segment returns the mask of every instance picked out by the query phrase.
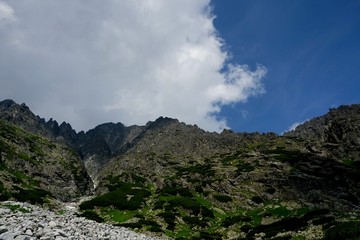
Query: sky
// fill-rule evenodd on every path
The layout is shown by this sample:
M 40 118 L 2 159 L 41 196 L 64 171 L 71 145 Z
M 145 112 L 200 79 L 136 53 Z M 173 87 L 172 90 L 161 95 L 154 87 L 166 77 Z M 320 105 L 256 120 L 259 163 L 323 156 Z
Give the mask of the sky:
M 42 117 L 70 123 L 77 131 L 90 129 L 103 122 L 121 122 L 127 125 L 143 125 L 162 116 L 172 117 L 189 124 L 195 124 L 208 131 L 220 131 L 226 127 L 238 132 L 275 132 L 280 134 L 295 125 L 313 117 L 325 114 L 329 109 L 343 104 L 360 103 L 360 60 L 360 0 L 288 0 L 251 0 L 184 0 L 180 1 L 158 0 L 90 0 L 86 1 L 80 0 L 0 0 L 0 100 L 12 99 L 19 103 L 26 103 L 34 113 Z

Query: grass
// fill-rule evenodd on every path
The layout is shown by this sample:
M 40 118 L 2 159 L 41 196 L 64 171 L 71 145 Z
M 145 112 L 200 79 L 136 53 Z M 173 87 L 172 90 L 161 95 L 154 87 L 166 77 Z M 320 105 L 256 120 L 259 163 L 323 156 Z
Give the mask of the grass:
M 13 212 L 17 212 L 18 211 L 24 213 L 29 213 L 33 211 L 31 209 L 23 208 L 19 205 L 15 204 L 16 205 L 8 204 L 2 204 L 0 205 L 9 209 Z
M 125 222 L 133 218 L 137 213 L 137 211 L 123 211 L 116 209 L 112 209 L 108 210 L 102 210 L 103 214 L 101 215 L 104 216 L 106 218 L 108 218 L 113 221 L 116 222 L 120 223 Z
M 286 217 L 290 216 L 293 212 L 294 211 L 289 210 L 285 207 L 281 206 L 282 207 L 271 208 L 267 209 L 265 214 L 267 213 L 271 215 L 271 216 L 282 217 Z

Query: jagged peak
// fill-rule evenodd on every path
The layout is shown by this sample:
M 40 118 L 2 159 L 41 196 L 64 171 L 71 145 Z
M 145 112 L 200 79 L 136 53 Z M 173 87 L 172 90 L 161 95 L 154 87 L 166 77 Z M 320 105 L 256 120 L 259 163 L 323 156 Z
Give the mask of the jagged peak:
M 9 107 L 13 105 L 18 104 L 16 102 L 11 99 L 6 99 L 2 101 L 0 101 L 0 106 Z
M 148 129 L 156 128 L 160 127 L 164 127 L 167 126 L 171 124 L 177 124 L 180 122 L 177 119 L 166 117 L 161 116 L 154 121 L 150 121 L 146 123 L 145 127 Z

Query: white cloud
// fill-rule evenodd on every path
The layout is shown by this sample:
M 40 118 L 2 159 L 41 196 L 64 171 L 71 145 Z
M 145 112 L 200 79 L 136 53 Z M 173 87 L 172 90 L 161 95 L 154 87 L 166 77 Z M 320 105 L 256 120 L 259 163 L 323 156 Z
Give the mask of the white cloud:
M 246 101 L 249 97 L 263 93 L 262 79 L 267 71 L 262 65 L 251 71 L 247 65 L 228 64 L 228 53 L 223 50 L 224 40 L 220 38 L 214 26 L 209 0 L 184 0 L 180 1 L 152 0 L 131 1 L 121 0 L 90 1 L 70 0 L 38 0 L 16 1 L 0 1 L 0 18 L 17 20 L 10 25 L 0 28 L 0 95 L 4 98 L 12 98 L 17 101 L 25 102 L 39 115 L 69 122 L 78 130 L 91 128 L 104 121 L 122 122 L 128 125 L 135 124 L 143 124 L 162 115 L 177 118 L 188 123 L 196 124 L 205 129 L 219 131 L 226 126 L 226 119 L 215 116 L 224 105 Z
M 7 22 L 11 22 L 15 21 L 14 12 L 14 11 L 6 2 L 0 1 L 0 27 L 3 23 L 4 24 Z

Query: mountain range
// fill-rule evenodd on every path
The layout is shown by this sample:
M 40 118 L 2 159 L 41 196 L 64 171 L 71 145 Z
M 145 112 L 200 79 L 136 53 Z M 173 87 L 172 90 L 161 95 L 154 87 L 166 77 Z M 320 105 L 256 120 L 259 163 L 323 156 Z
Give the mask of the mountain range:
M 330 109 L 326 115 L 315 118 L 280 136 L 274 133 L 237 133 L 227 129 L 221 133 L 207 132 L 194 125 L 189 125 L 167 117 L 161 117 L 142 126 L 126 126 L 120 123 L 104 123 L 86 132 L 77 132 L 67 123 L 59 123 L 54 119 L 47 120 L 35 115 L 25 104 L 18 104 L 11 100 L 0 101 L 0 200 L 13 199 L 50 206 L 53 198 L 62 201 L 75 201 L 86 196 L 88 200 L 78 205 L 82 215 L 100 222 L 107 222 L 145 232 L 150 232 L 159 236 L 180 239 L 358 239 L 360 235 L 360 105 L 356 104 Z

